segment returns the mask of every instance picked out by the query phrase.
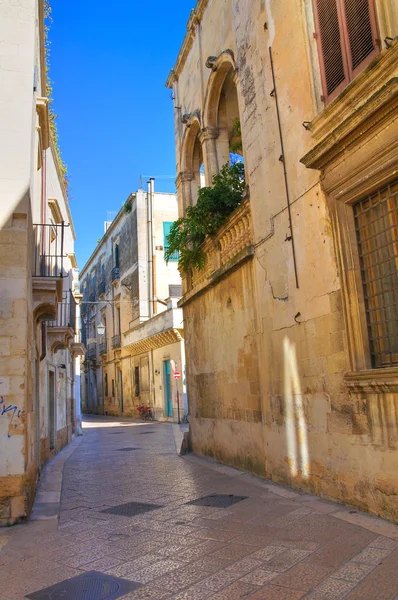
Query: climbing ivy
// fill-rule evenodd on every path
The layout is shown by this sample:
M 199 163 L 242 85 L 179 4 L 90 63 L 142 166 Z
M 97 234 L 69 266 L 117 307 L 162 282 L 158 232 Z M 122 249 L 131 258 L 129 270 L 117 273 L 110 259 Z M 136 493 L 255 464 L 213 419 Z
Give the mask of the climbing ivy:
M 165 252 L 166 262 L 170 259 L 175 252 L 179 253 L 179 265 L 186 274 L 193 269 L 200 270 L 204 268 L 206 260 L 203 250 L 203 246 L 206 236 L 213 236 L 234 210 L 238 207 L 242 200 L 242 194 L 245 187 L 244 166 L 240 161 L 232 165 L 226 164 L 214 178 L 212 187 L 204 187 L 199 190 L 197 204 L 187 208 L 186 215 L 173 223 L 167 238 L 167 246 Z
M 52 10 L 50 0 L 44 0 L 44 34 L 45 64 L 46 86 L 46 97 L 48 98 L 49 108 L 49 122 L 51 135 L 61 175 L 64 183 L 67 195 L 68 195 L 68 171 L 67 166 L 63 159 L 59 144 L 59 136 L 57 128 L 57 120 L 58 116 L 54 111 L 52 107 L 53 99 L 53 83 L 49 75 L 50 69 L 50 49 L 51 43 L 49 39 L 49 33 L 52 21 Z

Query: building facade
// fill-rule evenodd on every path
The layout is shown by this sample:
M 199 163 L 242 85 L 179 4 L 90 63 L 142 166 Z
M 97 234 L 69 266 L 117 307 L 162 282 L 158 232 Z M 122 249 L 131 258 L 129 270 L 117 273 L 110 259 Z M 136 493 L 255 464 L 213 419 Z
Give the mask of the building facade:
M 196 202 L 203 163 L 207 186 L 229 158 L 238 121 L 241 132 L 248 195 L 211 240 L 205 241 L 206 268 L 184 274 L 182 306 L 184 313 L 191 434 L 194 451 L 280 482 L 327 497 L 337 499 L 395 520 L 398 516 L 398 386 L 398 227 L 398 123 L 397 119 L 398 9 L 394 0 L 354 2 L 297 0 L 246 2 L 238 0 L 199 0 L 189 19 L 187 34 L 167 84 L 173 91 L 177 157 L 179 215 Z
M 137 405 L 151 406 L 156 419 L 178 419 L 178 406 L 180 402 L 180 418 L 184 416 L 185 379 L 182 371 L 182 380 L 174 380 L 173 371 L 185 368 L 182 311 L 176 307 L 176 299 L 181 296 L 181 283 L 177 257 L 166 263 L 164 259 L 165 241 L 171 225 L 177 216 L 177 202 L 174 194 L 155 193 L 151 179 L 148 191 L 139 190 L 130 196 L 112 223 L 108 224 L 104 235 L 81 273 L 82 311 L 83 338 L 87 348 L 81 377 L 82 403 L 84 412 L 111 415 L 138 416 Z
M 75 409 L 75 357 L 83 350 L 76 336 L 77 266 L 74 251 L 75 235 L 64 182 L 50 132 L 49 101 L 46 96 L 44 10 L 43 1 L 30 0 L 20 5 L 6 1 L 0 7 L 2 54 L 0 77 L 2 84 L 2 110 L 0 116 L 0 524 L 13 523 L 26 517 L 33 501 L 37 479 L 43 464 L 71 440 L 76 428 Z

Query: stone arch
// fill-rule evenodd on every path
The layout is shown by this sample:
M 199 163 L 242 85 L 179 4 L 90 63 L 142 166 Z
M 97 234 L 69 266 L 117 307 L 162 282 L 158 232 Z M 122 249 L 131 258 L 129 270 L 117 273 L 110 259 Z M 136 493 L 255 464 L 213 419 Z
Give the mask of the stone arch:
M 205 100 L 203 119 L 206 144 L 206 153 L 209 158 L 208 167 L 212 178 L 224 164 L 231 162 L 232 145 L 236 145 L 237 136 L 236 131 L 237 122 L 240 122 L 240 115 L 237 90 L 237 74 L 234 56 L 232 50 L 226 50 L 217 57 L 210 57 L 206 64 L 212 71 L 208 83 Z M 232 152 L 243 156 L 242 148 Z
M 203 126 L 205 129 L 210 128 L 218 129 L 218 110 L 223 86 L 227 76 L 232 72 L 234 77 L 236 74 L 236 67 L 233 50 L 225 50 L 217 57 L 209 57 L 205 65 L 213 71 L 209 78 L 206 93 L 203 114 Z
M 181 190 L 182 201 L 180 204 L 183 213 L 188 206 L 196 204 L 199 190 L 203 183 L 201 175 L 202 167 L 204 160 L 201 139 L 201 122 L 199 112 L 196 111 L 190 115 L 186 115 L 183 117 L 186 127 L 182 141 L 181 160 L 181 172 L 176 184 Z

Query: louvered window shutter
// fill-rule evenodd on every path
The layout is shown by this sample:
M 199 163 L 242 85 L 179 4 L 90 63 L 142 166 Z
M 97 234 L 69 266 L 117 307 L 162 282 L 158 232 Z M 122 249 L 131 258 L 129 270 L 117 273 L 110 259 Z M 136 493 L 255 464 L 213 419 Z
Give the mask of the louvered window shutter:
M 378 49 L 377 45 L 376 22 L 373 0 L 343 0 L 343 13 L 349 58 L 350 78 L 354 77 L 359 66 L 363 67 L 365 61 L 373 56 Z
M 328 98 L 345 83 L 348 81 L 348 70 L 344 63 L 344 45 L 341 19 L 339 13 L 339 7 L 338 0 L 314 0 L 315 17 L 317 33 L 317 41 L 320 58 L 321 72 L 325 97 Z
M 313 0 L 317 42 L 320 60 L 321 74 L 325 100 L 330 100 L 337 95 L 367 62 L 371 59 L 378 49 L 376 40 L 377 32 L 374 0 Z

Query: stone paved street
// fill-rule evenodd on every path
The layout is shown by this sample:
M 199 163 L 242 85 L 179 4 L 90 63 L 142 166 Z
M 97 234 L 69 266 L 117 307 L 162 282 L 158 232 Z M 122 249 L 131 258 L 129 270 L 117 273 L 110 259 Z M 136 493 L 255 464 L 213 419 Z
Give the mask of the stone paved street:
M 395 525 L 337 504 L 324 502 L 193 456 L 181 457 L 176 454 L 175 427 L 169 424 L 147 423 L 93 417 L 85 424 L 85 435 L 55 459 L 48 469 L 33 515 L 37 520 L 12 528 L 0 529 L 0 600 L 20 600 L 33 593 L 68 579 L 90 572 L 102 573 L 140 584 L 139 588 L 124 595 L 123 599 L 232 600 L 243 598 L 269 600 L 395 600 L 398 596 L 398 529 Z M 214 494 L 237 496 L 236 503 L 226 508 L 196 505 L 189 502 Z M 103 511 L 135 501 L 135 511 L 141 511 L 151 504 L 157 506 L 153 510 L 128 516 Z M 56 516 L 62 466 L 63 476 L 59 522 Z M 87 596 L 65 596 L 79 599 Z M 100 596 L 104 600 L 115 596 Z M 62 593 L 51 597 L 63 598 Z

